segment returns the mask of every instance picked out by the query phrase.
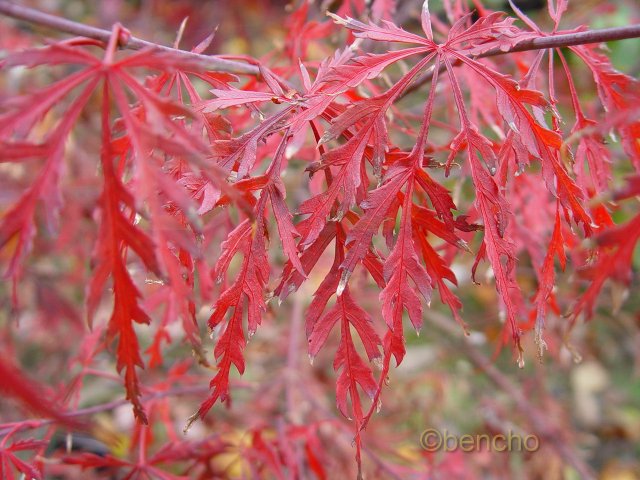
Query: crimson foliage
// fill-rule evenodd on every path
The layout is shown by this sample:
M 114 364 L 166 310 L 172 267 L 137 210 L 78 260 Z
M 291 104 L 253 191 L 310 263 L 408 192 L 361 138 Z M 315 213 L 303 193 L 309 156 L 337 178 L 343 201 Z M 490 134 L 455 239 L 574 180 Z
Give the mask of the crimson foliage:
M 615 70 L 603 49 L 595 43 L 509 54 L 532 39 L 585 31 L 584 27 L 561 29 L 567 0 L 549 1 L 552 32 L 545 32 L 514 5 L 515 17 L 495 12 L 475 1 L 475 14 L 462 1 L 448 0 L 442 17 L 431 13 L 425 0 L 418 24 L 403 29 L 393 21 L 394 1 L 379 1 L 346 3 L 323 21 L 306 1 L 291 12 L 285 48 L 262 59 L 221 57 L 248 65 L 257 73 L 238 76 L 193 57 L 151 48 L 135 52 L 117 49 L 128 42 L 129 31 L 116 24 L 108 43 L 81 37 L 8 53 L 2 61 L 3 76 L 19 67 L 52 69 L 46 86 L 31 85 L 24 95 L 3 94 L 0 106 L 0 148 L 5 190 L 22 190 L 1 217 L 0 240 L 15 311 L 20 309 L 20 285 L 33 271 L 26 267 L 30 251 L 44 256 L 75 247 L 71 278 L 86 284 L 86 318 L 94 333 L 83 332 L 82 370 L 52 403 L 33 403 L 38 387 L 16 374 L 8 360 L 2 363 L 4 389 L 42 415 L 63 423 L 70 422 L 62 409 L 76 406 L 97 354 L 114 343 L 115 366 L 137 419 L 144 424 L 163 414 L 161 402 L 143 396 L 139 369 L 159 366 L 178 320 L 201 365 L 215 364 L 209 394 L 187 424 L 203 419 L 217 402 L 230 401 L 232 370 L 244 373 L 247 344 L 270 312 L 278 318 L 276 305 L 310 281 L 316 290 L 304 314 L 310 360 L 326 349 L 332 351 L 337 409 L 353 422 L 357 464 L 361 463 L 362 432 L 380 407 L 386 381 L 405 356 L 405 319 L 418 331 L 428 322 L 431 302 L 442 302 L 466 332 L 462 304 L 455 287 L 466 257 L 475 256 L 470 275 L 487 263 L 504 320 L 496 347 L 510 345 L 516 363 L 524 367 L 523 336 L 534 335 L 540 357 L 547 346 L 545 323 L 550 309 L 557 314 L 569 306 L 565 335 L 582 313 L 588 320 L 606 279 L 629 285 L 633 251 L 640 237 L 640 214 L 617 225 L 613 218 L 639 195 L 640 152 L 639 81 Z M 123 468 L 155 478 L 179 478 L 158 468 L 157 463 L 193 461 L 196 472 L 221 445 L 174 440 L 166 448 L 132 463 L 109 455 L 70 454 L 64 462 L 88 468 Z M 3 476 L 16 470 L 38 479 L 45 466 L 25 463 L 14 452 L 43 449 L 46 442 L 22 440 L 1 447 Z M 305 474 L 273 451 L 256 431 L 253 445 L 269 471 L 278 476 Z M 286 435 L 306 437 L 305 470 L 323 479 L 327 474 L 317 456 L 315 427 L 289 427 Z M 568 264 L 578 273 L 570 306 L 555 296 L 556 271 Z M 308 49 L 328 35 L 338 35 L 346 45 L 317 62 Z M 203 305 L 213 306 L 207 322 L 212 340 L 201 341 L 197 315 Z M 143 361 L 137 324 L 148 325 L 154 335 Z M 597 97 L 573 74 L 584 67 L 592 74 Z M 65 301 L 57 294 L 42 302 L 59 315 Z M 74 130 L 80 122 L 94 122 L 86 143 Z M 190 378 L 184 363 L 170 370 L 169 378 Z M 518 273 L 530 267 L 536 279 L 523 285 Z M 82 167 L 66 165 L 69 155 L 81 157 Z M 213 36 L 192 49 L 204 53 Z M 620 140 L 611 146 L 604 139 L 608 133 Z

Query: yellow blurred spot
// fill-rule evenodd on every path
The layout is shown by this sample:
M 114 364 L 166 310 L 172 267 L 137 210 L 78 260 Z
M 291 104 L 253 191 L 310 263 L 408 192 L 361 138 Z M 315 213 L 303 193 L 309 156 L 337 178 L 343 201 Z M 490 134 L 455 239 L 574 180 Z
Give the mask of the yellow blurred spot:
M 222 440 L 229 445 L 229 450 L 227 453 L 219 454 L 212 459 L 211 463 L 215 471 L 224 472 L 225 478 L 234 479 L 248 478 L 252 473 L 247 457 L 244 452 L 252 446 L 253 435 L 251 431 L 246 431 L 236 430 L 222 435 Z M 262 430 L 261 435 L 263 440 L 268 441 L 276 437 L 275 431 L 271 430 Z
M 396 452 L 402 459 L 412 464 L 420 463 L 423 457 L 423 453 L 416 445 L 410 444 L 402 444 L 397 448 Z
M 110 417 L 106 415 L 97 415 L 94 419 L 92 434 L 95 439 L 100 441 L 108 447 L 112 455 L 116 457 L 123 458 L 128 456 L 130 445 L 130 438 L 117 430 Z
M 640 477 L 637 472 L 638 472 L 639 465 L 631 463 L 609 462 L 604 468 L 599 476 L 600 480 L 640 480 Z
M 224 43 L 220 50 L 224 52 L 229 55 L 241 55 L 249 53 L 249 46 L 248 42 L 244 39 L 240 37 L 233 37 Z

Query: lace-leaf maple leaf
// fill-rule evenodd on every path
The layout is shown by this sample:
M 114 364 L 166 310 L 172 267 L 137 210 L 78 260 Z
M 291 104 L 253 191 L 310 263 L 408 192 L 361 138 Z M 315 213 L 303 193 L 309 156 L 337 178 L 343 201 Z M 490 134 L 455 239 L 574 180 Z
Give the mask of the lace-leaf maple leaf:
M 41 440 L 30 439 L 18 440 L 7 447 L 4 442 L 0 446 L 0 477 L 11 480 L 15 478 L 14 473 L 14 469 L 18 471 L 23 476 L 38 480 L 43 478 L 40 470 L 27 462 L 20 458 L 26 451 L 39 450 L 47 446 L 47 442 Z
M 177 207 L 194 231 L 200 230 L 196 210 L 187 191 L 180 185 L 170 180 L 160 165 L 157 151 L 183 156 L 197 169 L 208 148 L 175 117 L 191 119 L 194 115 L 188 107 L 149 90 L 130 74 L 127 69 L 142 67 L 169 70 L 180 68 L 203 70 L 197 62 L 185 61 L 173 55 L 148 49 L 117 60 L 113 55 L 123 27 L 115 26 L 109 45 L 93 41 L 63 42 L 9 56 L 4 65 L 26 65 L 30 67 L 51 64 L 81 65 L 81 69 L 64 79 L 34 93 L 3 102 L 4 112 L 0 118 L 0 134 L 2 144 L 8 146 L 16 162 L 26 155 L 44 156 L 45 162 L 38 176 L 0 224 L 0 248 L 16 236 L 18 241 L 9 270 L 15 281 L 19 273 L 20 261 L 28 250 L 35 232 L 33 225 L 36 206 L 42 202 L 51 230 L 61 203 L 59 180 L 67 140 L 97 87 L 102 84 L 102 126 L 101 171 L 105 186 L 95 205 L 100 214 L 99 227 L 94 249 L 94 271 L 87 289 L 87 311 L 90 326 L 109 276 L 112 280 L 114 304 L 106 332 L 107 340 L 117 340 L 116 368 L 124 373 L 127 397 L 134 406 L 134 412 L 141 421 L 147 420 L 139 399 L 140 391 L 136 368 L 144 367 L 133 323 L 149 323 L 150 319 L 141 304 L 141 295 L 127 266 L 128 250 L 134 252 L 147 270 L 163 280 L 170 279 L 170 287 L 188 299 L 189 289 L 179 289 L 184 285 L 181 262 L 174 252 L 176 246 L 194 253 L 193 243 L 164 208 L 163 200 L 168 199 Z M 80 88 L 65 114 L 41 144 L 24 143 L 43 117 Z M 84 50 L 87 45 L 103 47 L 106 52 L 101 60 Z M 123 117 L 111 126 L 112 99 Z M 150 219 L 150 234 L 136 224 L 138 216 Z M 123 183 L 123 175 L 133 171 L 133 189 Z M 126 128 L 125 134 L 113 139 L 113 132 Z M 139 101 L 134 106 L 129 103 L 129 94 Z M 142 206 L 146 201 L 148 212 Z
M 264 289 L 269 276 L 269 265 L 266 255 L 263 216 L 262 212 L 256 221 L 246 219 L 232 231 L 222 245 L 222 253 L 214 269 L 214 275 L 220 281 L 226 273 L 232 259 L 238 252 L 244 256 L 243 261 L 235 281 L 221 293 L 214 306 L 214 310 L 208 321 L 208 325 L 211 331 L 221 326 L 230 310 L 231 314 L 217 340 L 214 352 L 219 370 L 209 384 L 213 390 L 209 396 L 201 405 L 198 411 L 189 419 L 185 431 L 198 418 L 202 418 L 218 400 L 225 401 L 229 396 L 229 373 L 233 364 L 241 375 L 245 367 L 243 353 L 246 343 L 243 326 L 243 312 L 246 304 L 248 323 L 248 335 L 252 336 L 261 322 L 262 313 L 267 310 L 264 298 Z

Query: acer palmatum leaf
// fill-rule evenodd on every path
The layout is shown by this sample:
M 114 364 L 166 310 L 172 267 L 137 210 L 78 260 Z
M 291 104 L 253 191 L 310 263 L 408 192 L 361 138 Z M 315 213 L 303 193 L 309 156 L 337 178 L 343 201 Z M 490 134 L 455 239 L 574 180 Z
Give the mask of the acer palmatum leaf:
M 364 415 L 359 389 L 363 391 L 371 400 L 375 397 L 376 385 L 371 368 L 362 359 L 356 349 L 351 332 L 351 325 L 355 328 L 364 346 L 370 360 L 378 358 L 378 346 L 381 342 L 379 338 L 371 326 L 371 320 L 366 313 L 354 303 L 347 288 L 337 299 L 335 306 L 324 315 L 316 324 L 309 338 L 314 345 L 314 352 L 318 342 L 322 343 L 328 332 L 336 323 L 340 321 L 340 341 L 333 364 L 334 370 L 339 371 L 336 386 L 336 396 L 337 406 L 342 415 L 355 420 L 355 428 L 356 460 L 360 466 L 361 458 L 361 442 L 360 431 L 363 423 Z M 347 403 L 348 397 L 352 406 L 350 412 Z
M 510 332 L 518 352 L 518 363 L 522 364 L 522 348 L 520 344 L 520 329 L 517 318 L 518 317 L 517 306 L 520 302 L 520 290 L 515 279 L 515 257 L 514 244 L 506 235 L 510 212 L 507 204 L 493 178 L 481 163 L 479 155 L 486 161 L 495 155 L 488 140 L 478 132 L 467 116 L 461 91 L 448 58 L 444 60 L 454 92 L 454 97 L 458 110 L 461 126 L 461 131 L 452 144 L 451 156 L 466 148 L 476 192 L 476 203 L 484 224 L 483 248 L 479 251 L 477 259 L 486 254 L 492 267 L 496 280 L 496 287 L 505 305 L 507 317 Z
M 588 320 L 592 317 L 596 299 L 606 280 L 611 279 L 620 283 L 626 287 L 631 281 L 631 271 L 629 267 L 636 246 L 640 238 L 640 214 L 636 216 L 626 223 L 604 232 L 596 237 L 598 245 L 597 255 L 590 265 L 586 266 L 580 274 L 589 280 L 589 285 L 587 289 L 577 301 L 571 310 L 572 324 L 574 326 L 577 316 L 582 312 Z
M 47 393 L 42 387 L 25 376 L 23 372 L 10 363 L 7 359 L 0 357 L 0 390 L 5 398 L 11 398 L 18 401 L 19 404 L 27 410 L 31 412 L 54 420 L 60 424 L 72 429 L 80 429 L 88 427 L 82 422 L 67 416 L 64 407 L 47 397 Z
M 640 84 L 636 79 L 615 70 L 609 59 L 592 45 L 575 46 L 571 48 L 586 64 L 591 71 L 597 86 L 598 94 L 609 116 L 625 114 L 627 121 L 620 122 L 617 129 L 620 134 L 622 146 L 631 159 L 636 171 L 640 171 L 640 145 L 637 140 L 640 136 L 640 123 L 635 106 L 640 100 Z
M 340 425 L 318 399 L 321 374 L 299 382 L 297 328 L 305 323 L 309 354 L 319 374 L 327 350 L 333 354 L 337 413 L 353 419 L 359 475 L 368 469 L 363 452 L 393 478 L 425 473 L 375 458 L 378 444 L 364 450 L 361 433 L 379 407 L 393 358 L 398 366 L 405 356 L 404 314 L 416 330 L 430 319 L 424 309 L 436 294 L 465 332 L 468 319 L 480 338 L 493 333 L 462 315 L 466 265 L 474 282 L 480 262 L 487 260 L 499 299 L 499 315 L 483 304 L 486 317 L 502 327 L 502 346 L 510 337 L 523 367 L 520 335 L 534 329 L 540 355 L 547 339 L 553 355 L 558 351 L 552 333 L 565 325 L 559 315 L 573 298 L 572 327 L 581 312 L 589 319 L 607 279 L 614 282 L 614 310 L 631 284 L 633 258 L 640 232 L 635 203 L 638 181 L 626 174 L 626 160 L 639 169 L 638 81 L 615 70 L 606 52 L 596 45 L 574 45 L 571 39 L 590 41 L 585 27 L 559 29 L 568 1 L 548 1 L 548 33 L 511 2 L 515 17 L 460 0 L 402 5 L 399 18 L 420 16 L 420 24 L 394 24 L 395 0 L 341 2 L 331 20 L 318 19 L 318 2 L 304 1 L 292 9 L 281 44 L 262 57 L 200 55 L 214 40 L 211 35 L 190 52 L 149 47 L 117 25 L 107 38 L 97 29 L 81 30 L 100 39 L 78 38 L 8 55 L 0 63 L 3 73 L 12 67 L 46 67 L 47 75 L 68 74 L 40 88 L 22 80 L 32 73 L 18 69 L 0 98 L 1 256 L 13 281 L 13 313 L 18 311 L 17 286 L 31 278 L 40 293 L 58 263 L 48 261 L 55 253 L 70 272 L 59 281 L 55 292 L 73 288 L 68 282 L 86 280 L 86 311 L 98 326 L 83 350 L 64 404 L 79 406 L 85 377 L 117 377 L 95 368 L 95 356 L 114 343 L 116 365 L 137 418 L 151 422 L 150 427 L 134 426 L 130 451 L 106 456 L 70 452 L 62 462 L 88 469 L 121 469 L 124 476 L 147 475 L 163 478 L 218 474 L 219 456 L 239 451 L 238 470 L 226 469 L 231 476 L 326 477 L 323 437 L 331 426 L 331 456 L 338 450 Z M 230 431 L 225 431 L 225 415 L 219 417 L 221 435 L 199 442 L 184 441 L 177 437 L 168 401 L 169 396 L 202 391 L 184 364 L 170 368 L 158 383 L 149 382 L 170 358 L 165 347 L 174 338 L 186 338 L 202 365 L 208 366 L 197 322 L 205 304 L 214 306 L 208 322 L 216 365 L 208 396 L 190 421 L 204 417 L 216 402 L 230 400 L 233 368 L 241 375 L 250 361 L 247 342 L 266 318 L 273 319 L 264 346 L 287 340 L 286 374 L 269 365 L 242 382 L 264 384 L 253 402 Z M 49 465 L 44 447 L 22 448 L 11 436 L 50 420 L 3 424 L 2 467 L 36 477 Z M 47 310 L 65 310 L 47 323 L 46 334 L 58 327 L 59 316 L 75 317 L 55 298 L 37 293 L 37 321 L 48 320 Z M 568 46 L 594 77 L 597 96 L 584 94 L 589 88 L 559 48 Z M 244 415 L 274 414 L 281 390 L 287 406 L 281 421 L 244 425 Z M 280 302 L 299 289 L 291 315 L 267 315 L 267 300 L 277 297 Z M 559 435 L 545 435 L 563 460 L 588 479 L 566 444 L 553 444 Z M 552 431 L 520 396 L 516 404 L 542 433 Z M 589 285 L 564 281 L 555 270 L 574 265 Z M 489 370 L 474 342 L 462 349 L 480 370 Z M 14 371 L 14 397 L 34 396 Z M 23 462 L 12 450 L 33 450 L 36 468 Z M 38 14 L 39 21 L 75 30 L 74 24 Z M 71 242 L 87 237 L 94 245 L 91 261 L 89 252 Z M 0 1 L 0 11 L 26 12 L 26 7 Z M 157 422 L 166 427 L 167 442 L 158 444 Z M 146 336 L 137 337 L 138 325 L 154 323 Z M 621 149 L 606 146 L 607 135 L 620 139 Z M 343 26 L 352 45 L 338 45 Z M 612 183 L 627 180 L 627 188 L 612 191 Z M 227 65 L 239 75 L 208 69 Z M 13 95 L 13 87 L 31 89 L 28 95 Z M 450 330 L 432 311 L 435 327 Z M 149 359 L 144 377 L 142 344 Z M 91 121 L 96 110 L 102 112 L 102 122 Z M 418 89 L 431 81 L 428 97 Z M 50 240 L 61 225 L 59 244 Z M 303 298 L 313 291 L 306 313 Z M 551 45 L 532 54 L 520 51 Z M 114 406 L 87 407 L 90 413 Z M 99 162 L 89 161 L 99 148 Z M 170 474 L 157 465 L 168 462 Z M 55 417 L 46 407 L 40 414 Z M 92 53 L 104 48 L 102 59 Z
M 269 277 L 269 266 L 265 250 L 264 213 L 265 193 L 257 206 L 258 216 L 255 221 L 245 220 L 229 234 L 222 246 L 222 253 L 214 270 L 216 278 L 220 281 L 226 273 L 232 258 L 238 253 L 243 254 L 243 261 L 236 279 L 219 297 L 214 306 L 214 310 L 208 321 L 208 326 L 211 331 L 222 326 L 222 332 L 218 337 L 214 351 L 214 355 L 219 370 L 209 384 L 213 390 L 194 415 L 190 419 L 185 428 L 185 432 L 197 418 L 202 418 L 218 400 L 225 401 L 229 395 L 229 378 L 231 366 L 234 365 L 241 375 L 244 371 L 243 351 L 246 343 L 243 324 L 243 314 L 246 302 L 248 330 L 249 337 L 253 336 L 261 322 L 262 314 L 266 309 L 264 298 L 264 289 Z M 222 325 L 229 311 L 232 311 L 226 324 Z
M 385 20 L 381 20 L 381 25 L 379 26 L 372 23 L 366 24 L 349 17 L 345 19 L 338 16 L 328 11 L 327 15 L 331 17 L 336 23 L 345 27 L 355 32 L 354 35 L 359 38 L 364 38 L 376 41 L 406 43 L 424 45 L 431 45 L 433 42 L 418 35 L 409 32 L 397 26 L 393 23 Z
M 183 154 L 196 165 L 208 148 L 173 118 L 194 118 L 189 108 L 158 95 L 144 87 L 125 70 L 133 67 L 202 69 L 197 62 L 186 62 L 174 56 L 148 50 L 114 62 L 112 50 L 116 45 L 107 46 L 105 57 L 101 60 L 87 53 L 80 42 L 78 46 L 62 42 L 42 49 L 28 50 L 5 59 L 5 65 L 80 64 L 82 69 L 63 80 L 30 95 L 3 102 L 4 112 L 0 118 L 0 136 L 3 144 L 9 146 L 16 161 L 22 161 L 21 157 L 41 151 L 46 160 L 39 176 L 15 205 L 0 227 L 0 246 L 15 237 L 19 239 L 9 271 L 16 279 L 20 260 L 28 250 L 34 233 L 33 218 L 37 204 L 42 201 L 49 219 L 54 218 L 60 205 L 58 183 L 67 139 L 100 82 L 104 85 L 101 164 L 105 187 L 95 206 L 100 210 L 100 226 L 94 250 L 96 262 L 92 278 L 87 288 L 87 309 L 90 323 L 99 304 L 107 279 L 112 277 L 114 305 L 107 331 L 107 339 L 117 339 L 117 369 L 124 372 L 128 399 L 132 402 L 137 418 L 146 420 L 143 407 L 139 400 L 140 392 L 136 371 L 143 364 L 132 322 L 149 323 L 150 319 L 141 307 L 139 291 L 131 277 L 127 265 L 127 249 L 131 249 L 143 263 L 146 269 L 161 278 L 167 275 L 177 296 L 188 300 L 190 293 L 184 286 L 180 263 L 172 250 L 174 244 L 192 250 L 190 239 L 176 228 L 157 197 L 158 190 L 175 204 L 195 230 L 200 222 L 186 190 L 168 179 L 150 152 L 157 147 L 173 154 Z M 77 90 L 81 89 L 64 116 L 37 150 L 27 149 L 20 139 L 29 134 L 57 104 Z M 142 189 L 132 194 L 122 182 L 122 166 L 126 164 L 128 151 L 133 151 L 138 173 L 143 172 Z M 116 101 L 128 134 L 113 141 L 110 122 L 111 98 Z M 134 221 L 144 200 L 151 200 L 152 236 L 147 235 Z M 132 108 L 124 90 L 125 86 L 141 102 Z M 117 170 L 113 164 L 118 159 L 122 162 Z M 150 126 L 142 124 L 143 119 L 151 120 Z M 117 27 L 113 35 L 120 35 Z
M 29 439 L 15 441 L 9 445 L 2 444 L 0 447 L 0 477 L 8 479 L 14 479 L 14 469 L 20 473 L 20 477 L 27 477 L 37 480 L 44 478 L 40 470 L 27 462 L 20 458 L 26 451 L 33 450 L 39 450 L 47 446 L 47 442 L 41 440 Z

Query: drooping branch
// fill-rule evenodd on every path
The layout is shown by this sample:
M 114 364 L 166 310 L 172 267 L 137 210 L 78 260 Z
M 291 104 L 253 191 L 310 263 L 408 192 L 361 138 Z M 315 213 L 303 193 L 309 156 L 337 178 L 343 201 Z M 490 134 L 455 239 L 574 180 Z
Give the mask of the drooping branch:
M 192 395 L 199 395 L 207 392 L 209 389 L 208 385 L 196 385 L 192 386 L 182 386 L 166 390 L 156 391 L 142 396 L 141 400 L 145 402 L 167 398 L 171 398 Z M 66 418 L 71 419 L 81 417 L 89 417 L 93 415 L 113 410 L 129 403 L 127 399 L 123 398 L 88 407 L 82 408 L 65 413 Z M 0 424 L 0 438 L 10 433 L 14 433 L 19 430 L 35 429 L 51 425 L 56 421 L 46 418 L 40 419 L 35 419 L 25 422 L 15 422 L 7 424 Z M 253 388 L 249 383 L 242 381 L 234 380 L 234 388 L 241 389 L 249 389 Z
M 628 39 L 640 38 L 640 24 L 635 24 L 621 27 L 615 27 L 563 34 L 551 34 L 547 36 L 524 40 L 520 42 L 512 47 L 505 50 L 497 49 L 491 49 L 475 57 L 480 58 L 502 55 L 508 53 L 568 47 L 578 45 L 598 43 Z M 433 76 L 433 70 L 430 70 L 418 77 L 415 82 L 402 93 L 400 99 L 413 92 L 430 81 Z M 461 62 L 455 62 L 454 66 L 459 64 Z M 444 70 L 444 65 L 440 70 Z
M 0 0 L 0 14 L 34 24 L 44 26 L 57 31 L 108 42 L 112 34 L 112 30 L 106 30 L 76 22 L 4 0 Z M 132 36 L 120 47 L 136 50 L 140 50 L 144 48 L 151 48 L 175 54 L 187 59 L 197 60 L 207 67 L 213 70 L 241 74 L 256 74 L 260 71 L 257 66 L 208 55 L 198 54 L 161 45 Z
M 592 30 L 563 34 L 555 34 L 523 41 L 513 47 L 506 50 L 494 49 L 486 52 L 478 57 L 484 57 L 493 56 L 516 52 L 554 48 L 635 38 L 640 38 L 640 24 L 626 26 Z M 0 14 L 13 18 L 40 25 L 62 32 L 95 39 L 107 42 L 111 35 L 111 31 L 91 26 L 46 13 L 5 0 L 0 0 Z M 258 74 L 260 70 L 256 66 L 213 56 L 198 54 L 161 45 L 132 36 L 122 47 L 137 50 L 145 48 L 154 48 L 176 54 L 188 59 L 196 59 L 214 70 L 242 74 Z M 431 74 L 427 73 L 418 79 L 411 88 L 407 90 L 405 95 L 431 79 Z
M 640 37 L 640 24 L 636 24 L 626 26 L 589 30 L 581 32 L 562 34 L 556 34 L 525 40 L 507 50 L 492 49 L 478 56 L 483 57 L 494 56 L 508 53 L 535 50 L 565 47 L 635 38 Z

